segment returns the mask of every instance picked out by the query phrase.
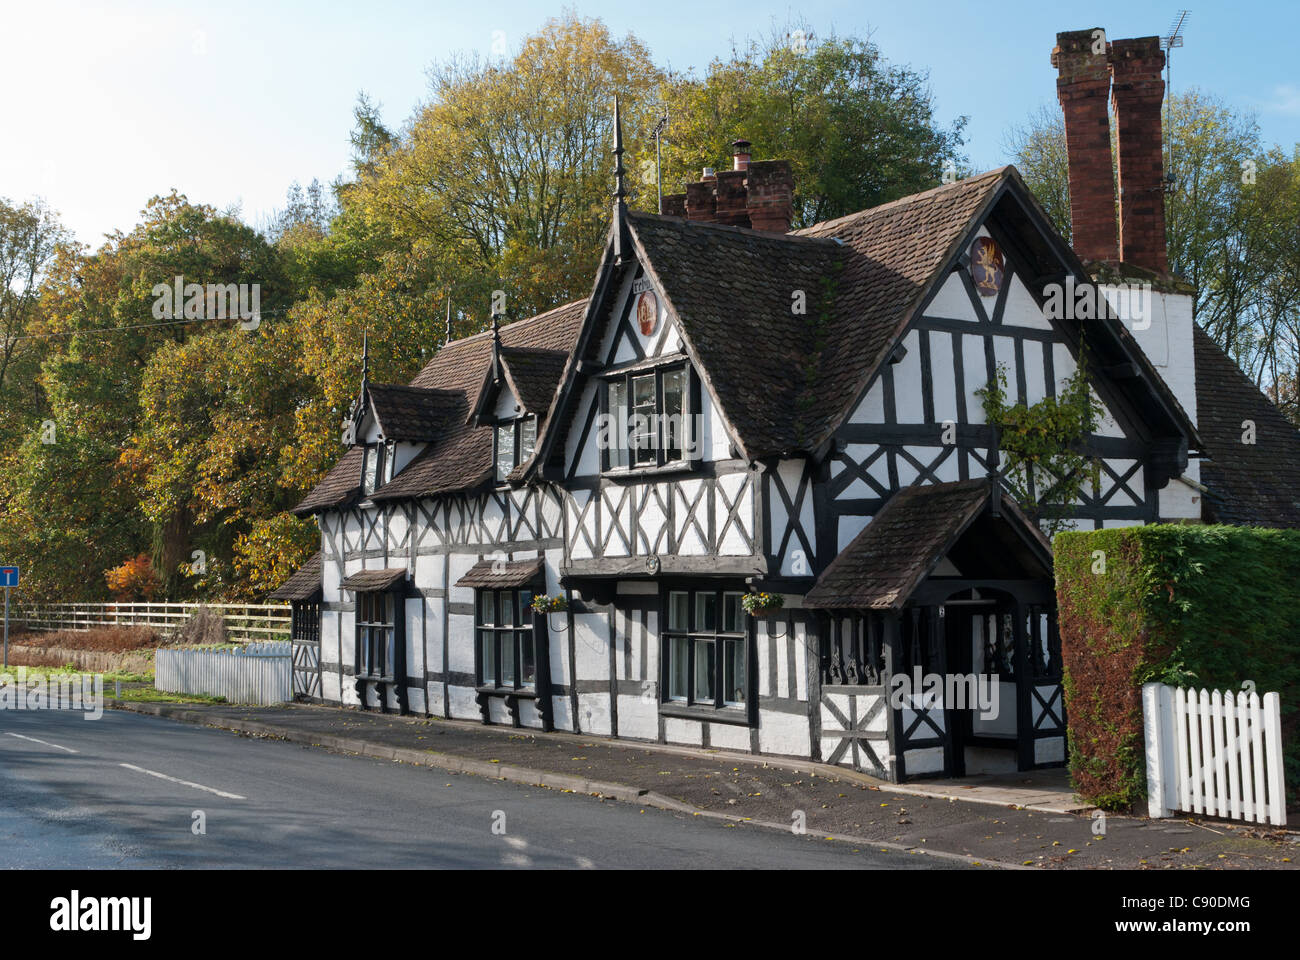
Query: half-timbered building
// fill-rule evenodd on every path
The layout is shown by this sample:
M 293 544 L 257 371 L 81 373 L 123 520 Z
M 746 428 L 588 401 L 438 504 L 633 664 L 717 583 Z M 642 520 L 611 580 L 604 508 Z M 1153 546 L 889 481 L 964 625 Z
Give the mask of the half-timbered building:
M 1006 167 L 791 233 L 792 175 L 784 161 L 752 161 L 748 142 L 737 141 L 733 171 L 710 172 L 654 214 L 627 209 L 619 177 L 605 250 L 589 298 L 445 344 L 409 386 L 362 383 L 346 427 L 347 451 L 295 511 L 320 523 L 319 597 L 294 591 L 295 602 L 319 603 L 317 696 L 328 702 L 517 726 L 822 759 L 891 778 L 1060 765 L 1066 749 L 1050 543 L 1009 492 L 997 430 L 987 422 L 978 391 L 1004 373 L 1010 398 L 1030 405 L 1054 394 L 1076 369 L 1086 340 L 1090 383 L 1104 415 L 1084 446 L 1102 468 L 1073 510 L 1073 524 L 1095 528 L 1166 520 L 1199 521 L 1203 511 L 1189 294 L 1141 256 L 1100 258 L 1111 269 L 1131 267 L 1158 283 L 1154 323 L 1131 331 L 1113 309 L 1074 319 L 1048 307 L 1054 288 L 1092 285 L 1094 269 L 1054 229 L 1015 169 Z M 1057 50 L 1072 137 L 1075 72 L 1099 65 L 1065 33 Z M 757 592 L 781 595 L 783 606 L 749 611 L 744 597 Z M 1170 347 L 1152 359 L 1154 332 Z M 534 611 L 538 596 L 562 609 Z

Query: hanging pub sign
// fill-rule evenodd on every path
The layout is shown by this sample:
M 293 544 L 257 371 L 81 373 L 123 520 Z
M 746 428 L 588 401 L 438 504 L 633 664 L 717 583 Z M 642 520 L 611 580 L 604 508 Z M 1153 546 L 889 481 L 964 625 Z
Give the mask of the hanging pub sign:
M 658 319 L 658 306 L 657 297 L 653 289 L 646 288 L 640 292 L 637 300 L 636 309 L 637 320 L 641 334 L 647 337 L 652 335 L 656 330 Z
M 988 237 L 979 237 L 972 244 L 970 251 L 970 267 L 972 278 L 979 293 L 985 297 L 995 296 L 999 291 L 1004 281 L 1004 263 L 1003 254 L 994 240 Z

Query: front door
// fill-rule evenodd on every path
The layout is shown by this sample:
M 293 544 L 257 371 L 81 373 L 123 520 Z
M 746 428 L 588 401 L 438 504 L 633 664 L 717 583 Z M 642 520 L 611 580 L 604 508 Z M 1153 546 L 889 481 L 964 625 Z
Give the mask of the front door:
M 946 682 L 951 695 L 946 703 L 949 734 L 949 765 L 954 775 L 1009 772 L 1017 769 L 1019 691 L 1015 677 L 1017 635 L 1014 627 L 1016 604 L 1008 597 L 997 597 L 972 591 L 970 595 L 949 600 L 943 607 Z

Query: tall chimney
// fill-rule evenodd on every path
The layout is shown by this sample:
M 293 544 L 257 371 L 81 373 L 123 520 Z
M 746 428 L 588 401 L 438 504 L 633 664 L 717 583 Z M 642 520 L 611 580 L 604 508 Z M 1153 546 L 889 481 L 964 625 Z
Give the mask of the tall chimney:
M 1165 87 L 1161 74 L 1166 61 L 1159 37 L 1149 37 L 1114 41 L 1111 45 L 1110 66 L 1113 77 L 1112 99 L 1118 131 L 1119 213 L 1119 235 L 1121 260 L 1164 273 L 1168 270 L 1165 224 L 1164 177 L 1161 111 Z
M 1110 81 L 1105 33 L 1100 28 L 1057 33 L 1057 47 L 1052 51 L 1051 62 L 1058 70 L 1058 96 L 1065 118 L 1073 247 L 1082 260 L 1114 262 L 1117 258 L 1115 200 L 1110 138 L 1108 100 Z

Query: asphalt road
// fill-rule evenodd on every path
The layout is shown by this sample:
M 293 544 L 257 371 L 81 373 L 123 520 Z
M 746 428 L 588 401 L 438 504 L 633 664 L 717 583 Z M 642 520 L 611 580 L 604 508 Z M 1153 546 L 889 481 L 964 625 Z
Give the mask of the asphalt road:
M 106 711 L 100 720 L 85 720 L 79 712 L 0 712 L 0 868 L 372 868 L 763 869 L 946 868 L 963 865 L 928 856 L 851 847 L 842 843 L 744 825 L 730 826 L 712 820 L 409 765 L 341 755 L 282 742 L 250 739 L 230 733 L 126 712 Z M 200 811 L 205 833 L 193 831 Z

